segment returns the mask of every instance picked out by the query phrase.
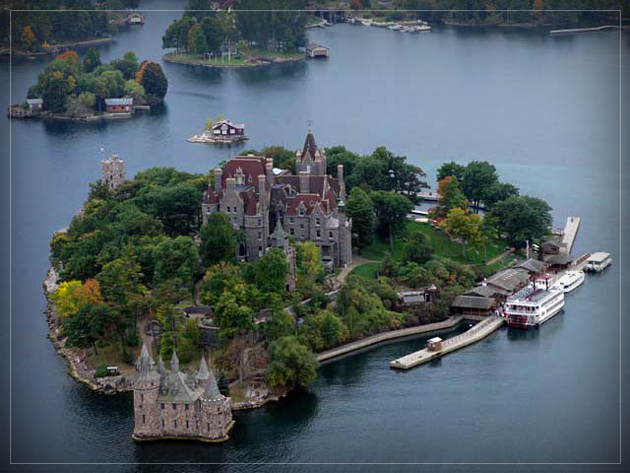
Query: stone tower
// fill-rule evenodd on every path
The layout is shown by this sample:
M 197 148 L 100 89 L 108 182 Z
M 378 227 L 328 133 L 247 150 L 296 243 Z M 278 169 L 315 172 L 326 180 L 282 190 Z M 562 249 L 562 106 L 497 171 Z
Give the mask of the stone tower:
M 139 374 L 135 381 L 133 386 L 134 396 L 134 416 L 135 424 L 133 437 L 140 437 L 153 435 L 158 429 L 158 420 L 157 403 L 159 392 L 161 376 L 155 366 L 155 364 L 148 351 L 146 345 L 143 345 L 141 354 L 136 363 Z
M 203 393 L 200 397 L 201 412 L 200 413 L 200 425 L 198 434 L 200 438 L 214 441 L 227 438 L 229 432 L 233 424 L 230 398 L 226 397 L 220 393 L 213 371 L 209 368 L 207 382 Z
M 118 154 L 114 153 L 110 158 L 102 161 L 102 180 L 108 187 L 112 191 L 121 186 L 126 179 L 126 163 L 120 158 Z
M 324 175 L 327 171 L 327 160 L 324 149 L 317 146 L 311 129 L 309 125 L 303 149 L 296 151 L 296 170 L 298 174 L 302 174 L 304 172 L 311 175 Z

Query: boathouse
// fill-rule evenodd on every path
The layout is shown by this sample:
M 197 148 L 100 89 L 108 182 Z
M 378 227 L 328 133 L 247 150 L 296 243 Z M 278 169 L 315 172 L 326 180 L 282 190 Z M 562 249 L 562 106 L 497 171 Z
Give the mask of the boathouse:
M 529 283 L 530 277 L 527 271 L 521 268 L 511 268 L 509 269 L 505 269 L 492 276 L 485 281 L 487 285 L 500 289 L 502 291 L 509 293 L 513 293 L 525 286 Z
M 497 305 L 497 301 L 494 299 L 486 297 L 479 297 L 464 295 L 456 297 L 451 307 L 451 311 L 456 315 L 478 317 L 485 317 L 491 315 Z
M 417 290 L 402 291 L 397 293 L 400 303 L 404 306 L 409 306 L 418 305 L 433 301 L 439 298 L 439 291 L 435 285 L 431 284 L 431 285 L 423 288 L 415 289 Z
M 311 58 L 323 57 L 328 58 L 330 54 L 329 48 L 319 44 L 315 43 L 309 43 L 306 47 L 306 55 Z
M 43 108 L 43 99 L 39 98 L 35 98 L 33 99 L 27 99 L 26 101 L 31 112 L 37 111 L 41 111 Z
M 541 245 L 541 250 L 544 255 L 551 255 L 561 253 L 567 253 L 567 245 L 562 240 L 562 236 L 558 235 L 552 235 L 545 238 Z
M 227 120 L 222 120 L 215 124 L 212 128 L 212 134 L 216 136 L 242 136 L 246 133 L 244 131 L 245 125 L 243 124 L 235 124 Z
M 109 98 L 105 99 L 106 111 L 109 113 L 130 113 L 134 111 L 133 98 L 131 97 L 127 97 L 125 98 Z
M 141 25 L 145 23 L 145 19 L 144 16 L 139 13 L 133 13 L 126 18 L 126 23 L 130 25 Z
M 501 289 L 500 288 L 483 283 L 466 292 L 462 295 L 473 297 L 489 298 L 497 300 L 504 300 L 510 293 L 509 291 Z
M 526 270 L 530 275 L 534 275 L 543 274 L 546 269 L 545 263 L 539 260 L 532 258 L 530 258 L 515 267 Z
M 567 253 L 560 253 L 553 255 L 549 256 L 546 260 L 550 270 L 554 272 L 565 270 L 571 265 L 572 261 L 572 257 Z

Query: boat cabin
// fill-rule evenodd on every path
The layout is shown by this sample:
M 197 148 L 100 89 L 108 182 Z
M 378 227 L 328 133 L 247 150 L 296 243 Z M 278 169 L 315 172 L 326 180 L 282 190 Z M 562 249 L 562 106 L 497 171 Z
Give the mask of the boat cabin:
M 125 98 L 109 98 L 105 99 L 106 111 L 109 113 L 128 113 L 133 112 L 134 108 L 133 103 L 133 97 L 127 97 Z
M 212 128 L 212 134 L 215 136 L 227 136 L 225 137 L 234 136 L 244 136 L 244 124 L 235 124 L 227 120 L 222 120 L 215 124 Z
M 587 272 L 600 272 L 612 263 L 612 260 L 610 254 L 605 252 L 596 252 L 591 255 L 587 260 L 586 265 L 584 269 Z
M 41 111 L 43 108 L 43 99 L 39 98 L 34 98 L 36 99 L 27 99 L 26 101 L 28 105 L 30 111 Z

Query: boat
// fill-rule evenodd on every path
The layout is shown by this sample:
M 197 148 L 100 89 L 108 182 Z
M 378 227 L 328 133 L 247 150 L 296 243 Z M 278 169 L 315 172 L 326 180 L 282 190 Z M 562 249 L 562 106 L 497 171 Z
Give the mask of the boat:
M 605 252 L 596 252 L 591 255 L 587 260 L 584 268 L 584 272 L 591 273 L 597 273 L 602 271 L 606 268 L 612 263 L 612 259 L 610 254 Z
M 523 329 L 536 328 L 560 312 L 563 308 L 565 303 L 564 294 L 564 290 L 556 286 L 551 286 L 551 276 L 546 275 L 538 278 L 532 283 L 507 299 L 505 304 L 504 315 L 506 317 L 508 327 Z
M 568 271 L 554 284 L 560 289 L 562 289 L 565 294 L 570 292 L 574 290 L 579 287 L 583 283 L 585 279 L 585 275 L 583 271 Z
M 393 31 L 397 31 L 401 29 L 402 29 L 402 25 L 396 24 L 386 27 L 388 28 L 388 29 Z
M 361 19 L 360 21 L 363 26 L 371 26 L 373 22 L 373 20 L 369 19 Z

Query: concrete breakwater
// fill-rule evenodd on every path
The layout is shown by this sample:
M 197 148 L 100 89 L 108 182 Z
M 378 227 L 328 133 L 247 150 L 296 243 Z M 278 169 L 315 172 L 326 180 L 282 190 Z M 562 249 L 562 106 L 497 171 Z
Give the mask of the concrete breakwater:
M 441 322 L 431 323 L 413 327 L 385 332 L 370 336 L 360 340 L 353 342 L 322 352 L 317 355 L 317 361 L 322 362 L 341 356 L 357 350 L 389 340 L 435 331 L 453 328 L 459 324 L 464 319 L 461 315 L 456 317 L 451 317 Z
M 390 362 L 390 368 L 406 370 L 425 363 L 431 360 L 452 352 L 483 339 L 495 331 L 503 325 L 504 319 L 499 316 L 490 316 L 485 319 L 464 333 L 455 337 L 442 341 L 440 350 L 431 351 L 426 348 L 410 354 Z

